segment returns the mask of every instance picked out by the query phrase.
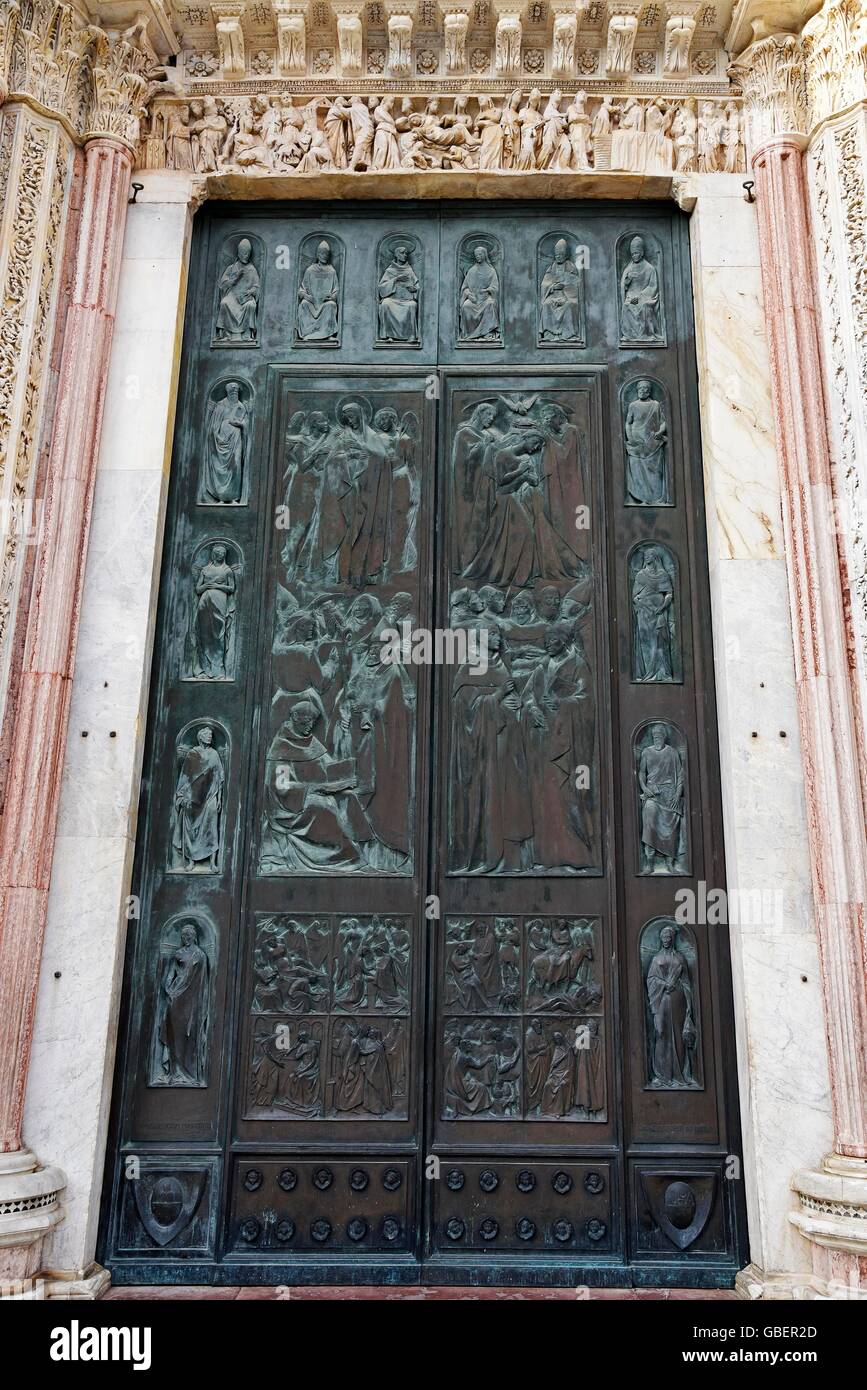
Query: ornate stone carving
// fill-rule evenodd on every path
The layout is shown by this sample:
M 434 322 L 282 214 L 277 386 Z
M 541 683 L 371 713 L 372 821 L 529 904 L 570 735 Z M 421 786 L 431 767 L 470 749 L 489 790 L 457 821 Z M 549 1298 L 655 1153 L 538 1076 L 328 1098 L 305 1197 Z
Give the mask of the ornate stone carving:
M 521 47 L 522 39 L 521 4 L 504 5 L 501 0 L 496 0 L 497 20 L 495 35 L 495 71 L 499 74 L 507 75 L 519 72 L 521 68 Z
M 403 76 L 410 73 L 412 56 L 412 37 L 415 8 L 414 0 L 410 3 L 406 0 L 385 0 L 385 6 L 388 17 L 387 29 L 388 35 L 388 71 L 391 76 Z
M 834 113 L 867 98 L 867 20 L 861 0 L 825 0 L 820 10 L 805 25 L 801 35 L 811 122 L 814 126 Z
M 729 68 L 729 74 L 741 85 L 745 98 L 751 150 L 755 151 L 772 136 L 787 134 L 804 135 L 808 129 L 807 100 L 802 41 L 789 33 L 761 39 L 748 47 Z
M 341 75 L 361 74 L 363 53 L 363 30 L 361 17 L 364 7 L 363 0 L 334 0 L 333 7 L 337 17 L 337 32 Z
M 606 70 L 610 76 L 628 76 L 631 71 L 633 53 L 638 27 L 638 17 L 639 5 L 625 6 L 617 4 L 610 15 L 607 33 L 606 60 Z
M 450 73 L 462 73 L 466 68 L 466 42 L 469 26 L 469 6 L 464 6 L 459 9 L 451 8 L 448 0 L 444 2 L 444 46 L 446 71 Z
M 681 76 L 689 73 L 689 52 L 696 26 L 696 19 L 694 13 L 684 13 L 676 12 L 667 19 L 665 30 L 665 42 L 663 62 L 663 71 L 666 76 Z
M 567 9 L 561 11 L 555 4 L 552 46 L 552 74 L 557 77 L 573 76 L 575 65 L 575 52 L 578 24 L 577 16 L 570 3 Z

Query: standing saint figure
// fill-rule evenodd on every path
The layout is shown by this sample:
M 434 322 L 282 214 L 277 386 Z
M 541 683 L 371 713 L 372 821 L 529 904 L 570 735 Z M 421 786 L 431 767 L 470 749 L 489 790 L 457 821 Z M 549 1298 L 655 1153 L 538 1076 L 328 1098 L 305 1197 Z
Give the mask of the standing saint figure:
M 460 337 L 467 341 L 500 341 L 500 285 L 498 273 L 490 262 L 488 249 L 480 243 L 473 249 L 473 260 L 465 274 L 460 289 L 459 303 Z
M 567 242 L 561 238 L 555 244 L 554 257 L 543 275 L 540 288 L 540 341 L 578 341 L 581 336 L 580 309 L 580 274 L 574 262 L 569 259 Z
M 626 454 L 626 502 L 633 505 L 670 505 L 670 494 L 666 459 L 667 425 L 662 404 L 652 397 L 650 381 L 643 379 L 637 383 L 636 397 L 628 407 L 624 426 Z
M 673 925 L 667 924 L 660 929 L 659 949 L 650 962 L 646 980 L 646 988 L 652 1023 L 650 1046 L 651 1085 L 668 1088 L 690 1087 L 696 1084 L 693 1069 L 693 1056 L 697 1042 L 697 1030 L 694 1016 L 693 991 L 688 960 L 676 946 L 676 931 Z
M 684 826 L 684 802 L 685 782 L 683 761 L 678 750 L 669 744 L 665 726 L 658 724 L 652 728 L 652 742 L 642 750 L 639 761 L 638 776 L 641 826 L 642 872 L 647 874 L 660 873 L 672 874 L 682 872 L 685 859 Z
M 570 160 L 571 168 L 579 172 L 588 170 L 590 165 L 591 119 L 586 110 L 587 92 L 579 91 L 574 97 L 566 112 L 570 150 Z
M 655 265 L 647 258 L 644 239 L 637 234 L 631 240 L 629 246 L 629 259 L 622 273 L 620 281 L 621 306 L 620 323 L 621 337 L 624 342 L 647 342 L 662 341 L 661 327 L 659 274 Z
M 193 666 L 195 679 L 232 679 L 233 632 L 236 586 L 236 573 L 227 560 L 227 550 L 224 544 L 215 544 L 211 549 L 210 558 L 202 567 L 195 584 L 196 600 L 193 613 L 192 632 Z
M 250 409 L 240 397 L 240 385 L 236 380 L 226 383 L 224 399 L 209 402 L 207 415 L 205 456 L 198 501 L 205 504 L 241 504 L 250 441 L 249 432 Z
M 298 303 L 296 317 L 296 336 L 299 341 L 328 341 L 336 338 L 338 329 L 338 311 L 339 281 L 336 269 L 331 262 L 331 250 L 329 242 L 323 239 L 317 246 L 315 261 L 308 266 L 302 277 L 298 293 Z
M 219 303 L 215 326 L 215 336 L 218 341 L 256 340 L 257 334 L 258 308 L 260 289 L 260 277 L 252 258 L 252 243 L 246 238 L 241 238 L 237 245 L 236 259 L 223 271 L 219 283 Z
M 378 288 L 379 303 L 378 312 L 379 338 L 387 342 L 418 342 L 418 316 L 419 278 L 409 261 L 409 248 L 405 245 L 400 245 L 395 248 L 391 261 L 380 277 Z
M 501 109 L 494 106 L 493 97 L 483 94 L 478 97 L 479 110 L 476 119 L 476 126 L 481 142 L 479 150 L 478 168 L 483 171 L 501 170 L 503 158 L 504 132 Z
M 198 730 L 196 747 L 187 749 L 182 761 L 175 792 L 173 849 L 184 870 L 212 873 L 218 872 L 218 859 L 221 847 L 223 795 L 225 775 L 221 757 L 213 745 L 213 731 L 208 725 Z
M 180 928 L 180 943 L 168 959 L 160 990 L 157 1031 L 163 1084 L 185 1086 L 200 1086 L 205 1084 L 205 1053 L 208 1024 L 209 964 L 207 953 L 198 945 L 198 929 L 194 921 L 187 921 Z
M 673 582 L 657 548 L 651 548 L 634 578 L 632 588 L 632 599 L 634 619 L 633 679 L 642 682 L 669 682 L 673 680 Z

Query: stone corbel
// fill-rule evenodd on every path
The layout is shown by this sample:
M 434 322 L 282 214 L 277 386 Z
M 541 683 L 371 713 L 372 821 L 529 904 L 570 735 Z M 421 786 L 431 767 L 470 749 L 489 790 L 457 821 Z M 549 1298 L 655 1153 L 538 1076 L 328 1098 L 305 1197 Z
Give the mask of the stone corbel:
M 307 68 L 307 40 L 306 23 L 308 8 L 308 0 L 271 0 L 271 6 L 274 17 L 277 43 L 277 71 L 284 76 L 305 75 Z
M 234 3 L 212 3 L 210 7 L 215 24 L 222 69 L 223 80 L 234 80 L 244 77 L 246 69 L 245 50 L 245 42 L 241 21 L 244 11 L 242 0 L 234 0 Z
M 363 16 L 365 9 L 365 0 L 332 0 L 332 8 L 336 16 L 339 54 L 341 76 L 361 74 L 363 67 Z
M 667 77 L 687 78 L 690 70 L 690 51 L 696 27 L 699 0 L 674 0 L 666 6 L 666 17 L 663 59 L 663 75 Z
M 772 137 L 786 135 L 805 143 L 808 125 L 803 46 L 800 39 L 790 34 L 777 34 L 752 43 L 729 67 L 729 74 L 742 88 L 745 99 L 745 110 L 750 147 L 753 152 Z
M 495 70 L 499 76 L 519 73 L 521 69 L 522 17 L 524 6 L 523 0 L 494 0 L 493 8 L 497 18 L 495 34 Z
M 578 8 L 575 0 L 552 0 L 551 7 L 553 18 L 552 59 L 552 75 L 556 77 L 573 77 L 575 64 L 575 51 L 578 27 Z
M 440 0 L 440 9 L 443 13 L 444 31 L 444 55 L 446 72 L 452 74 L 461 74 L 465 72 L 467 63 L 466 44 L 470 20 L 470 7 L 469 0 Z
M 384 7 L 387 18 L 389 43 L 388 56 L 388 73 L 393 76 L 406 76 L 411 72 L 412 60 L 412 33 L 416 10 L 416 0 L 384 0 Z
M 615 0 L 610 9 L 607 33 L 606 62 L 606 71 L 611 76 L 624 77 L 631 74 L 633 54 L 638 26 L 639 14 L 643 4 L 638 0 Z

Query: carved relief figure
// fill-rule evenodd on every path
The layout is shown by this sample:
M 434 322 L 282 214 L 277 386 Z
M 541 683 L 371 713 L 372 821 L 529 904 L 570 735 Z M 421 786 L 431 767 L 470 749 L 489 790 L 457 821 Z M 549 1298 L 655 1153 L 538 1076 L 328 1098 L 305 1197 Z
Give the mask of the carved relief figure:
M 194 167 L 192 145 L 192 131 L 189 124 L 189 113 L 187 107 L 177 107 L 171 112 L 167 141 L 167 153 L 173 169 L 177 170 L 192 171 Z
M 695 111 L 695 100 L 687 97 L 677 108 L 672 122 L 671 131 L 675 152 L 675 167 L 678 172 L 695 172 L 697 168 L 697 137 L 698 121 Z
M 502 166 L 503 156 L 504 132 L 502 122 L 502 112 L 494 104 L 492 96 L 480 95 L 478 99 L 478 113 L 475 124 L 480 137 L 480 144 L 478 156 L 478 166 L 481 171 L 499 170 Z
M 602 1000 L 602 991 L 592 974 L 596 950 L 593 924 L 587 919 L 554 918 L 527 920 L 527 969 L 526 1008 L 535 1011 L 573 1013 L 595 1007 Z
M 621 302 L 620 321 L 621 345 L 631 344 L 664 343 L 663 322 L 660 297 L 660 275 L 658 263 L 648 257 L 645 237 L 637 235 L 630 239 L 628 247 L 628 259 L 620 275 L 620 298 Z
M 296 339 L 300 342 L 336 342 L 338 337 L 340 284 L 337 270 L 332 262 L 332 247 L 328 240 L 322 238 L 316 247 L 315 260 L 307 266 L 302 275 L 298 293 L 298 303 L 296 313 Z
M 678 678 L 675 672 L 679 656 L 675 626 L 675 593 L 676 567 L 672 556 L 666 548 L 657 544 L 645 544 L 632 553 L 629 565 L 633 614 L 633 644 L 632 679 L 641 682 L 671 682 Z
M 331 1074 L 328 1085 L 334 1111 L 339 1114 L 362 1113 L 377 1117 L 393 1114 L 404 1107 L 397 1105 L 396 1077 L 405 1071 L 405 1024 L 394 1020 L 384 1032 L 378 1019 L 358 1021 L 347 1019 L 332 1027 Z
M 636 747 L 642 874 L 684 874 L 688 872 L 689 860 L 685 760 L 677 744 L 682 747 L 682 738 L 671 726 L 658 723 L 644 729 L 638 737 Z
M 500 282 L 498 272 L 491 262 L 488 247 L 478 242 L 472 249 L 472 262 L 464 273 L 459 292 L 459 319 L 461 340 L 475 342 L 501 342 Z
M 582 173 L 590 168 L 591 131 L 591 119 L 586 110 L 586 93 L 580 90 L 574 97 L 566 112 L 566 116 L 571 154 L 571 169 Z
M 671 506 L 671 491 L 667 458 L 668 430 L 661 388 L 647 379 L 640 379 L 633 390 L 628 387 L 623 399 L 628 402 L 624 422 L 626 458 L 626 505 Z
M 700 173 L 710 173 L 719 172 L 724 166 L 724 146 L 726 127 L 726 118 L 712 101 L 701 102 L 699 113 L 698 151 L 698 168 Z
M 282 1013 L 296 1015 L 318 1014 L 329 1010 L 329 970 L 328 966 L 330 931 L 327 920 L 286 918 L 276 917 L 258 922 L 253 961 L 253 997 L 251 1011 L 255 1014 Z
M 213 744 L 213 729 L 205 725 L 197 730 L 195 747 L 181 748 L 182 759 L 174 796 L 173 860 L 172 869 L 189 872 L 218 873 L 222 841 L 225 773 L 221 756 Z
M 247 237 L 243 237 L 238 241 L 234 259 L 221 274 L 218 287 L 218 307 L 215 325 L 215 341 L 236 343 L 245 342 L 256 343 L 258 330 L 258 311 L 260 291 L 260 276 L 253 259 L 252 243 Z
M 641 954 L 644 969 L 648 1019 L 648 1085 L 661 1089 L 696 1088 L 700 1086 L 700 1048 L 694 974 L 696 960 L 694 943 L 686 935 L 686 929 L 678 929 L 671 920 L 662 919 L 647 924 L 642 933 Z
M 400 167 L 401 159 L 397 128 L 393 110 L 395 97 L 386 95 L 375 109 L 373 115 L 375 127 L 372 166 L 375 171 L 396 169 Z
M 200 942 L 200 926 L 194 919 L 188 919 L 171 927 L 164 935 L 170 937 L 162 946 L 156 1013 L 156 1057 L 149 1084 L 175 1087 L 198 1087 L 206 1085 L 206 1062 L 209 1020 L 211 960 Z M 178 941 L 173 945 L 170 938 L 176 931 Z
M 519 147 L 515 168 L 528 171 L 536 169 L 536 154 L 543 122 L 543 117 L 539 109 L 541 102 L 541 92 L 534 88 L 529 95 L 526 105 L 517 112 L 517 122 L 519 130 Z
M 456 1020 L 446 1026 L 444 1053 L 445 1070 L 443 1115 L 445 1119 L 480 1118 L 507 1118 L 520 1112 L 520 1044 L 517 1026 L 488 1020 Z
M 581 293 L 581 276 L 575 264 L 569 257 L 568 244 L 564 237 L 555 241 L 553 257 L 542 276 L 539 292 L 539 342 L 579 342 L 583 340 Z
M 227 545 L 219 542 L 212 545 L 208 557 L 195 575 L 194 597 L 190 635 L 192 675 L 194 679 L 229 680 L 234 678 L 235 626 L 234 622 L 237 587 L 236 569 L 229 563 Z
M 241 384 L 237 381 L 229 381 L 224 385 L 222 397 L 209 397 L 206 421 L 205 452 L 198 497 L 199 504 L 216 504 L 239 505 L 243 500 L 250 445 L 250 423 L 249 388 L 244 387 L 245 397 L 241 396 Z
M 369 168 L 372 160 L 374 137 L 373 112 L 378 104 L 377 98 L 369 98 L 366 103 L 361 96 L 356 95 L 351 98 L 350 107 L 350 120 L 352 140 L 352 150 L 349 165 L 350 171 L 356 171 L 362 168 Z
M 444 1004 L 447 1011 L 457 1013 L 486 1013 L 517 1012 L 521 1006 L 520 971 L 520 934 L 515 918 L 480 917 L 474 920 L 450 918 L 447 925 Z
M 394 249 L 391 260 L 381 272 L 378 287 L 378 334 L 381 341 L 414 343 L 419 340 L 419 325 L 418 318 L 420 285 L 419 278 L 410 261 L 410 247 L 405 244 L 397 244 Z
M 311 1117 L 322 1113 L 322 1067 L 323 1027 L 322 1022 L 306 1022 L 300 1023 L 280 1023 L 274 1026 L 259 1024 L 254 1035 L 249 1095 L 250 1104 L 258 1110 L 283 1112 L 296 1117 Z
M 219 110 L 215 98 L 208 96 L 202 100 L 190 102 L 191 126 L 191 143 L 194 168 L 198 173 L 211 173 L 217 170 L 228 128 L 228 122 Z
M 339 925 L 335 947 L 333 982 L 334 1009 L 343 1012 L 354 1012 L 374 1009 L 389 1013 L 407 1013 L 409 1006 L 409 983 L 410 934 L 400 919 L 383 920 L 375 916 L 366 921 L 353 917 L 343 919 Z
M 542 137 L 535 164 L 538 169 L 568 170 L 571 163 L 571 149 L 568 137 L 566 116 L 560 110 L 562 95 L 561 89 L 555 89 L 551 94 L 542 115 Z

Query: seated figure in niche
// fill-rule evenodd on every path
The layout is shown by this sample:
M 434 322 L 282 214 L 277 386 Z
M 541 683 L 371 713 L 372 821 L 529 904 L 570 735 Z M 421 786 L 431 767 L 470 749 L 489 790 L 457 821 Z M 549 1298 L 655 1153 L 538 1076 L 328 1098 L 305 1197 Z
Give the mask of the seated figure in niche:
M 323 239 L 317 246 L 315 260 L 304 271 L 298 293 L 298 304 L 296 314 L 296 336 L 300 342 L 322 342 L 336 339 L 338 330 L 338 311 L 339 281 L 337 272 L 331 261 L 331 248 L 329 242 Z
M 580 273 L 573 261 L 569 259 L 567 242 L 561 238 L 555 244 L 554 257 L 543 275 L 540 290 L 540 337 L 542 342 L 562 342 L 577 341 L 581 335 L 580 308 Z
M 660 295 L 659 275 L 656 266 L 647 258 L 644 238 L 635 235 L 629 243 L 629 259 L 622 273 L 620 282 L 621 304 L 620 326 L 622 340 L 630 342 L 652 342 L 661 340 Z
M 466 341 L 500 341 L 500 283 L 497 271 L 490 261 L 488 249 L 480 243 L 473 249 L 473 260 L 465 274 L 460 288 L 459 305 L 460 337 Z
M 417 342 L 419 335 L 418 315 L 419 279 L 409 259 L 409 248 L 405 245 L 400 245 L 395 248 L 392 259 L 381 275 L 378 287 L 379 304 L 378 309 L 379 338 L 386 342 Z
M 357 796 L 358 779 L 355 760 L 333 757 L 313 731 L 325 716 L 321 700 L 313 690 L 298 698 L 271 743 L 266 761 L 266 782 L 261 869 L 262 873 L 307 872 L 356 869 L 364 864 L 375 834 Z
M 217 341 L 255 341 L 257 335 L 260 277 L 252 258 L 252 243 L 246 238 L 242 238 L 238 243 L 235 260 L 224 270 L 219 282 L 219 301 L 215 329 Z

